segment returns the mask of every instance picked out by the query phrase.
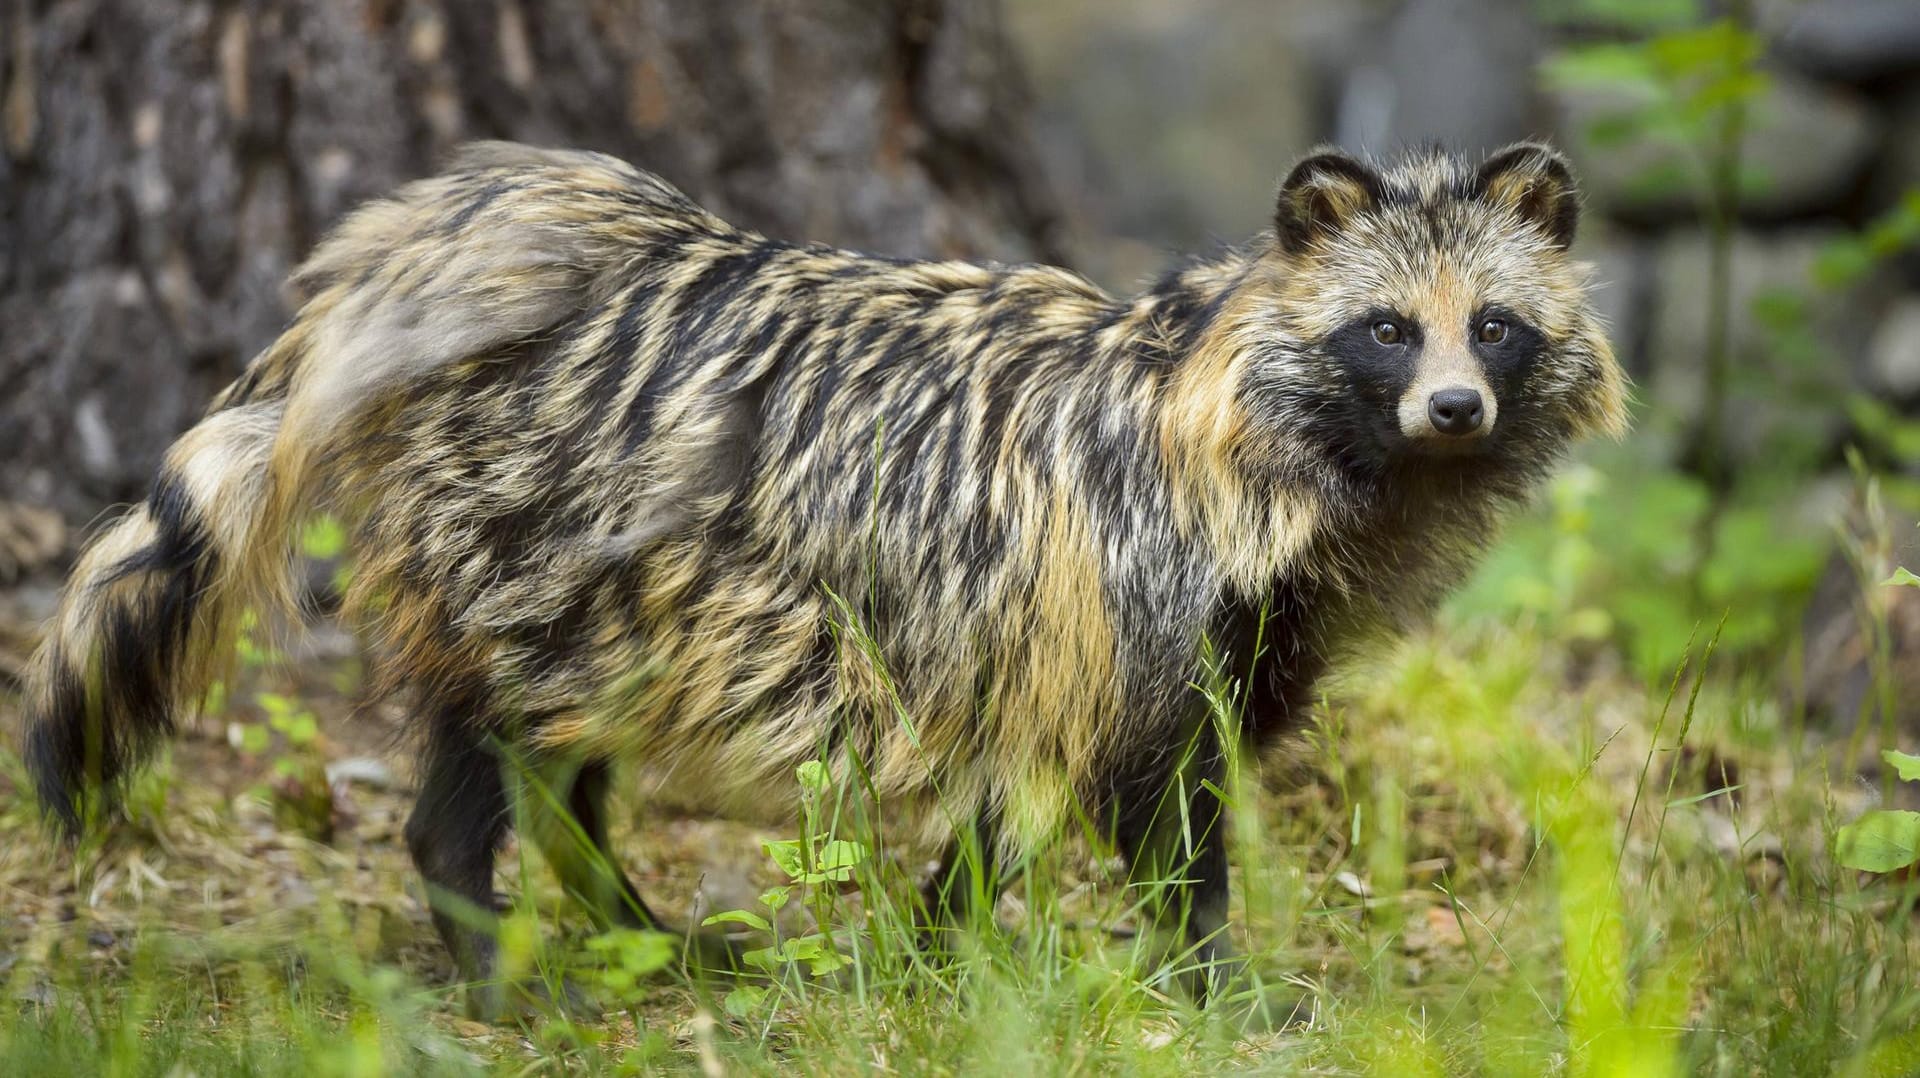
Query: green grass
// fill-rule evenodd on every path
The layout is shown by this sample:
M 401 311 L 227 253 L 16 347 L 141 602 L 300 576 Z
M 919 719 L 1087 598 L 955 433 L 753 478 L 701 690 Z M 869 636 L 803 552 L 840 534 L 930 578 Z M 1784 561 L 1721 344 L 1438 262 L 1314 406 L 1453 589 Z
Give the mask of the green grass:
M 1615 670 L 1604 649 L 1580 656 L 1543 633 L 1481 624 L 1422 634 L 1333 687 L 1306 736 L 1260 768 L 1241 760 L 1234 788 L 1236 925 L 1271 992 L 1311 995 L 1315 1013 L 1306 1028 L 1249 1033 L 1231 1002 L 1199 1012 L 1181 998 L 1139 940 L 1115 935 L 1138 911 L 1107 852 L 1073 840 L 1027 872 L 998 909 L 999 929 L 969 935 L 948 964 L 929 965 L 913 946 L 904 907 L 919 864 L 913 852 L 863 847 L 846 869 L 795 882 L 761 843 L 860 839 L 861 830 L 830 810 L 845 792 L 817 785 L 811 824 L 788 836 L 729 825 L 646 820 L 617 837 L 660 906 L 681 911 L 705 872 L 736 876 L 729 901 L 804 939 L 822 922 L 839 970 L 815 979 L 790 963 L 766 980 L 697 984 L 665 968 L 644 938 L 596 943 L 530 852 L 509 851 L 502 887 L 521 896 L 505 928 L 509 964 L 524 981 L 578 981 L 606 1004 L 598 1016 L 537 1012 L 520 1024 L 493 1028 L 462 1019 L 397 839 L 405 792 L 355 789 L 331 846 L 304 839 L 271 809 L 274 760 L 208 722 L 136 789 L 130 825 L 73 853 L 47 843 L 23 798 L 0 801 L 0 957 L 10 1005 L 0 1011 L 0 1074 L 705 1072 L 1187 1073 L 1225 1069 L 1322 1074 L 1908 1074 L 1920 1065 L 1920 979 L 1910 927 L 1915 885 L 1838 869 L 1827 855 L 1832 833 L 1870 801 L 1839 749 L 1803 733 L 1774 697 L 1727 673 L 1698 677 L 1705 643 L 1668 689 Z M 332 758 L 354 752 L 357 727 L 317 692 L 324 736 L 288 749 Z M 777 917 L 754 896 L 790 885 Z M 18 761 L 7 757 L 0 781 L 19 789 Z

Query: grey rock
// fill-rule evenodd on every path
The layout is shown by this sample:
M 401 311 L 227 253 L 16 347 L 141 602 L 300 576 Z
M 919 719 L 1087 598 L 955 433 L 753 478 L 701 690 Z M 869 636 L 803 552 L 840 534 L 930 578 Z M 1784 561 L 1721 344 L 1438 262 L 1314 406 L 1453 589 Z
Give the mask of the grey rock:
M 1763 217 L 1782 217 L 1833 207 L 1841 203 L 1876 151 L 1881 127 L 1871 109 L 1859 96 L 1788 72 L 1772 72 L 1766 92 L 1750 105 L 1741 165 L 1753 181 L 1744 185 L 1739 200 L 1741 213 Z M 1555 89 L 1554 96 L 1568 148 L 1593 199 L 1604 208 L 1629 216 L 1668 216 L 1697 213 L 1704 203 L 1705 180 L 1693 152 L 1650 139 L 1621 145 L 1594 145 L 1591 135 L 1596 125 L 1654 103 L 1652 92 L 1623 87 Z
M 1045 135 L 1048 167 L 1057 189 L 1074 192 L 1075 264 L 1106 284 L 1127 290 L 1165 267 L 1170 253 L 1202 250 L 1219 241 L 1238 241 L 1271 224 L 1275 183 L 1294 160 L 1326 135 L 1320 124 L 1320 68 L 1325 42 L 1349 39 L 1362 14 L 1337 0 L 1303 0 L 1278 18 L 1269 0 L 1201 0 L 1175 5 L 1155 0 L 1049 0 L 1007 5 L 1009 22 L 1028 62 Z
M 1900 397 L 1920 396 L 1920 297 L 1906 296 L 1896 303 L 1879 321 L 1867 350 L 1869 376 L 1875 388 Z
M 1374 154 L 1390 154 L 1406 146 L 1432 141 L 1465 153 L 1483 153 L 1510 142 L 1539 134 L 1544 116 L 1533 73 L 1541 54 L 1540 36 L 1527 6 L 1503 0 L 1411 0 L 1382 28 L 1377 46 L 1361 51 L 1343 83 L 1334 130 L 1338 143 Z
M 1843 509 L 1829 518 L 1848 538 L 1830 557 L 1801 618 L 1802 662 L 1789 692 L 1802 700 L 1808 715 L 1837 734 L 1849 733 L 1864 722 L 1870 731 L 1879 727 L 1882 699 L 1891 699 L 1895 723 L 1909 739 L 1920 729 L 1920 589 L 1881 585 L 1896 567 L 1920 565 L 1920 531 L 1912 518 L 1896 511 L 1878 521 L 1868 514 L 1856 491 Z M 1883 673 L 1893 682 L 1890 697 L 1881 698 L 1875 680 Z M 1875 627 L 1865 616 L 1869 603 L 1878 608 L 1880 624 Z M 1852 486 L 1850 478 L 1835 476 L 1831 485 Z M 1874 654 L 1884 646 L 1884 668 Z
M 1843 80 L 1869 80 L 1905 72 L 1920 71 L 1920 4 L 1912 0 L 1815 0 L 1779 7 L 1765 23 L 1778 53 L 1799 69 L 1824 78 Z
M 357 784 L 378 790 L 394 789 L 399 784 L 391 767 L 383 760 L 372 757 L 351 757 L 328 762 L 325 766 L 326 779 L 330 786 Z
M 1920 85 L 1914 85 L 1904 92 L 1893 96 L 1891 102 L 1883 102 L 1886 119 L 1886 132 L 1883 140 L 1884 156 L 1876 172 L 1873 188 L 1865 194 L 1872 206 L 1891 205 L 1916 190 L 1920 190 Z M 1915 283 L 1920 286 L 1920 274 L 1916 274 Z
M 1646 339 L 1655 301 L 1655 260 L 1652 245 L 1618 236 L 1610 236 L 1593 227 L 1584 227 L 1572 253 L 1593 267 L 1593 294 L 1596 310 L 1606 324 L 1618 358 L 1633 378 L 1641 379 L 1649 372 Z
M 1853 383 L 1852 361 L 1864 345 L 1864 327 L 1871 325 L 1864 298 L 1853 294 L 1824 295 L 1806 308 L 1814 322 L 1800 338 L 1814 342 L 1818 354 L 1801 354 L 1762 315 L 1763 305 L 1779 298 L 1811 294 L 1811 269 L 1820 252 L 1838 233 L 1821 229 L 1796 229 L 1777 234 L 1738 233 L 1734 238 L 1731 271 L 1731 313 L 1729 329 L 1730 387 L 1726 431 L 1735 460 L 1751 458 L 1781 435 L 1816 441 L 1831 437 L 1845 419 L 1837 401 Z M 1677 232 L 1661 243 L 1655 255 L 1657 298 L 1647 340 L 1649 374 L 1641 381 L 1640 394 L 1662 411 L 1696 422 L 1704 410 L 1709 337 L 1710 243 L 1707 233 L 1698 229 Z

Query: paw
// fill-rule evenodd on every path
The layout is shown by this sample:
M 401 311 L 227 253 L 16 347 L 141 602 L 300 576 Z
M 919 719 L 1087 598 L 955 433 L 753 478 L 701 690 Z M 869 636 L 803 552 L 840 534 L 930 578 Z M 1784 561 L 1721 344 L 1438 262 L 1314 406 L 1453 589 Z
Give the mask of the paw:
M 755 946 L 750 939 L 708 929 L 696 929 L 684 934 L 680 944 L 680 956 L 682 964 L 688 973 L 697 976 L 710 976 L 715 975 L 738 976 L 754 972 L 753 968 L 742 957 Z
M 593 1019 L 599 1017 L 605 1009 L 592 992 L 570 977 L 562 976 L 555 984 L 537 978 L 508 983 L 499 981 L 469 982 L 461 986 L 463 1010 L 467 1018 L 493 1025 L 514 1025 L 561 1015 L 576 1019 Z
M 1316 995 L 1295 984 L 1283 981 L 1269 982 L 1250 976 L 1244 976 L 1217 992 L 1208 1009 L 1242 1036 L 1280 1032 L 1310 1026 L 1315 1014 Z

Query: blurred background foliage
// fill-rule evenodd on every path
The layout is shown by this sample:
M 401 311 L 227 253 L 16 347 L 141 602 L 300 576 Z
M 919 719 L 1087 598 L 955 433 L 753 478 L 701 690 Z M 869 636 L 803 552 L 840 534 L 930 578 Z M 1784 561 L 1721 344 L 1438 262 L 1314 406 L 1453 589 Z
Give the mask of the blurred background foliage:
M 1817 712 L 1854 720 L 1869 621 L 1859 581 L 1883 579 L 1909 542 L 1920 496 L 1920 88 L 1920 5 L 1853 0 L 1710 4 L 1692 0 L 1408 0 L 1394 3 L 1082 2 L 1012 4 L 1013 27 L 1030 60 L 1052 173 L 1069 197 L 1070 249 L 1091 274 L 1121 288 L 1149 274 L 1167 254 L 1246 234 L 1267 213 L 1273 173 L 1320 141 L 1382 156 L 1428 141 L 1473 154 L 1519 138 L 1550 137 L 1573 155 L 1587 198 L 1577 254 L 1590 262 L 1621 358 L 1636 380 L 1635 428 L 1622 445 L 1593 447 L 1555 481 L 1536 512 L 1518 522 L 1450 609 L 1452 619 L 1528 617 L 1573 646 L 1613 645 L 1647 679 L 1669 675 L 1691 637 L 1722 620 L 1722 660 L 1739 669 L 1777 672 L 1776 687 Z M 1864 483 L 1879 484 L 1880 547 L 1864 544 Z M 1813 665 L 1804 645 L 1809 635 L 1829 639 Z

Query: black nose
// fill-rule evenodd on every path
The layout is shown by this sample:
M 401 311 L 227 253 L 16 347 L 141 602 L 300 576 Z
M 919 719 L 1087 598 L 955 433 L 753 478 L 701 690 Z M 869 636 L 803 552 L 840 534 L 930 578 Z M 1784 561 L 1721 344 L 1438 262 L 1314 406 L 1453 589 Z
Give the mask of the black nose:
M 1430 421 L 1437 432 L 1450 436 L 1465 436 L 1479 429 L 1483 422 L 1484 410 L 1481 395 L 1476 390 L 1455 388 L 1437 391 L 1430 397 L 1429 408 Z

